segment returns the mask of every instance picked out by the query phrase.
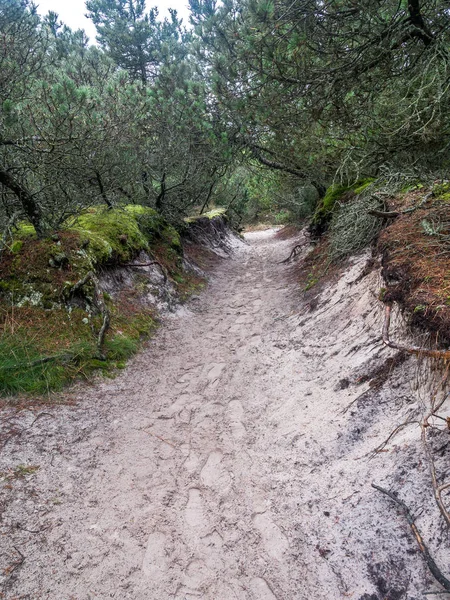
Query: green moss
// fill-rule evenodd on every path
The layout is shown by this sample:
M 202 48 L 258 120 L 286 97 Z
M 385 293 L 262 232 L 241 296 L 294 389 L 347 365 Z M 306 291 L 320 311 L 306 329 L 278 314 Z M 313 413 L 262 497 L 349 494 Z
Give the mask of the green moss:
M 96 369 L 108 374 L 116 368 L 123 368 L 128 358 L 137 352 L 143 340 L 149 336 L 156 326 L 153 314 L 141 305 L 139 299 L 147 288 L 147 279 L 126 295 L 103 296 L 111 313 L 111 327 L 107 334 L 104 346 L 106 361 L 97 360 L 96 337 L 91 330 L 98 331 L 101 325 L 101 316 L 82 309 L 67 306 L 67 292 L 89 271 L 130 261 L 142 250 L 149 251 L 161 262 L 171 275 L 177 276 L 180 297 L 190 284 L 190 277 L 182 271 L 182 246 L 178 231 L 153 209 L 144 206 L 130 205 L 120 209 L 107 210 L 103 207 L 94 207 L 69 220 L 61 230 L 48 238 L 38 239 L 26 224 L 21 225 L 11 248 L 4 251 L 0 265 L 0 395 L 23 393 L 41 394 L 51 390 L 59 390 L 81 374 L 87 376 Z M 83 289 L 88 303 L 91 292 L 89 284 Z M 14 311 L 14 319 L 9 315 L 12 306 Z M 51 356 L 50 362 L 40 360 Z M 12 332 L 10 322 L 15 324 Z
M 352 186 L 352 188 L 356 195 L 360 194 L 362 192 L 368 187 L 375 181 L 374 178 L 366 178 L 364 179 L 358 180 L 358 182 Z
M 313 216 L 312 223 L 315 225 L 323 224 L 331 219 L 332 212 L 336 203 L 345 193 L 351 189 L 349 185 L 333 184 L 326 191 L 325 195 L 319 204 Z
M 154 242 L 161 240 L 166 244 L 175 250 L 178 254 L 182 254 L 182 246 L 180 236 L 176 229 L 167 223 L 163 216 L 153 209 L 139 205 L 128 205 L 124 208 L 127 212 L 134 216 L 142 233 L 144 234 L 150 245 Z
M 307 281 L 304 287 L 304 291 L 308 291 L 309 290 L 317 284 L 319 280 L 319 278 L 316 274 L 311 272 L 308 275 Z
M 333 184 L 327 189 L 324 197 L 320 202 L 313 216 L 312 224 L 322 230 L 326 229 L 330 221 L 337 202 L 348 192 L 351 191 L 357 195 L 363 191 L 374 182 L 374 178 L 364 178 L 366 179 L 361 179 L 350 185 L 342 184 Z
M 36 232 L 34 226 L 25 222 L 21 222 L 16 225 L 16 232 L 15 237 L 22 240 L 32 238 L 36 238 Z
M 162 229 L 161 234 L 161 239 L 165 242 L 174 250 L 179 254 L 182 254 L 183 249 L 182 248 L 181 239 L 179 234 L 173 226 L 167 225 Z
M 16 254 L 20 252 L 23 246 L 23 240 L 15 240 L 11 245 L 10 249 L 11 253 Z
M 400 193 L 405 194 L 415 190 L 419 190 L 424 188 L 424 184 L 419 181 L 414 182 L 416 183 L 409 183 L 404 186 L 400 189 Z
M 128 262 L 137 252 L 148 248 L 148 241 L 140 228 L 134 215 L 127 210 L 117 209 L 109 210 L 105 208 L 96 207 L 84 212 L 69 224 L 68 230 L 79 234 L 83 244 L 85 254 L 91 259 L 93 266 L 116 261 Z

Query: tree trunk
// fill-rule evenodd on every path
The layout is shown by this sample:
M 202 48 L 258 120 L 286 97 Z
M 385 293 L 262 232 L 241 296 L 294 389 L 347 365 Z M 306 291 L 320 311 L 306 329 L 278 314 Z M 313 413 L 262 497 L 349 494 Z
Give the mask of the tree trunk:
M 160 187 L 160 192 L 156 200 L 155 207 L 159 212 L 162 208 L 163 202 L 165 197 L 166 189 L 166 173 L 164 173 L 161 180 Z
M 112 209 L 114 207 L 113 206 L 106 193 L 104 187 L 101 177 L 100 173 L 97 171 L 95 173 L 96 178 L 100 191 L 102 197 L 108 207 L 108 209 Z
M 17 196 L 26 215 L 34 227 L 38 236 L 42 236 L 43 231 L 42 224 L 42 216 L 40 208 L 33 196 L 26 187 L 19 182 L 6 170 L 0 169 L 0 183 L 11 191 Z

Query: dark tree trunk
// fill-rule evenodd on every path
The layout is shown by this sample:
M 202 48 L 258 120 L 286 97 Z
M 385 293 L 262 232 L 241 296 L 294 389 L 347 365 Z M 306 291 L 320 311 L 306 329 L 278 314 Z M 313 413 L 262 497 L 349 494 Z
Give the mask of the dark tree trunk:
M 110 209 L 114 208 L 106 193 L 100 173 L 97 171 L 95 172 L 96 180 L 97 181 L 100 191 L 101 195 L 104 201 L 107 205 L 109 210 Z
M 156 200 L 155 207 L 159 212 L 162 208 L 163 202 L 165 197 L 166 189 L 166 173 L 164 173 L 161 180 L 160 187 L 160 192 Z
M 43 232 L 42 225 L 42 216 L 40 208 L 33 196 L 26 187 L 19 182 L 7 171 L 0 169 L 0 183 L 11 191 L 17 196 L 26 215 L 34 227 L 38 236 L 41 236 Z
M 200 214 L 204 214 L 203 213 L 206 209 L 210 200 L 214 187 L 216 182 L 214 181 L 213 181 L 209 188 L 208 192 L 207 197 L 201 209 Z

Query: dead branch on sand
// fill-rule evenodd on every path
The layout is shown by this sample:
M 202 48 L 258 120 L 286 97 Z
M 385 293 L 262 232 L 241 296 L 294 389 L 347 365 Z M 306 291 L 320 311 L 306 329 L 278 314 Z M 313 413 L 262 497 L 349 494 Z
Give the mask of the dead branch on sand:
M 436 579 L 449 594 L 450 592 L 450 580 L 445 577 L 431 556 L 427 547 L 424 542 L 420 533 L 415 523 L 415 519 L 406 504 L 391 492 L 383 488 L 372 483 L 372 487 L 383 494 L 387 496 L 392 500 L 400 507 L 408 522 L 412 530 L 418 544 L 420 550 L 430 571 Z

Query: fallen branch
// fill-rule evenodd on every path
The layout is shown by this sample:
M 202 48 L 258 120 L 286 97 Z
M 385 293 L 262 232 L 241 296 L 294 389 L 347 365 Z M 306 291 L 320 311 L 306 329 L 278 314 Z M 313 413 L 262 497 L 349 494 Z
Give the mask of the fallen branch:
M 104 339 L 110 324 L 110 313 L 104 301 L 102 292 L 99 285 L 98 279 L 92 271 L 90 271 L 72 287 L 70 293 L 72 295 L 81 289 L 90 281 L 92 282 L 94 289 L 94 300 L 103 318 L 103 322 L 97 337 L 97 346 L 98 358 L 101 360 L 105 360 L 105 356 L 103 350 Z
M 375 209 L 367 210 L 367 214 L 377 217 L 385 219 L 392 219 L 398 217 L 398 216 L 403 213 L 396 211 L 383 211 Z
M 450 580 L 445 577 L 440 570 L 431 556 L 427 547 L 424 542 L 420 533 L 415 523 L 415 520 L 406 504 L 391 492 L 383 488 L 372 483 L 372 487 L 383 494 L 387 495 L 392 500 L 401 508 L 412 530 L 418 544 L 420 550 L 430 571 L 438 582 L 439 582 L 446 591 L 450 593 Z
M 385 219 L 393 219 L 401 215 L 406 214 L 410 214 L 423 206 L 427 202 L 429 198 L 433 196 L 433 192 L 431 192 L 424 196 L 424 197 L 418 204 L 413 207 L 400 211 L 383 211 L 375 209 L 368 210 L 367 213 L 373 216 Z
M 383 443 L 381 444 L 370 453 L 373 457 L 377 454 L 383 452 L 385 448 L 391 439 L 400 431 L 405 427 L 412 424 L 420 425 L 420 421 L 406 421 L 395 428 Z
M 28 368 L 32 368 L 51 362 L 61 360 L 62 362 L 66 362 L 70 361 L 74 358 L 75 354 L 71 353 L 63 353 L 65 354 L 54 355 L 40 358 L 33 361 L 18 363 L 1 367 L 2 370 L 6 370 Z
M 447 360 L 450 360 L 450 350 L 434 350 L 416 346 L 406 346 L 390 340 L 389 334 L 392 304 L 387 304 L 385 308 L 385 318 L 382 333 L 383 343 L 387 346 L 391 348 L 407 352 L 407 353 L 417 355 Z

